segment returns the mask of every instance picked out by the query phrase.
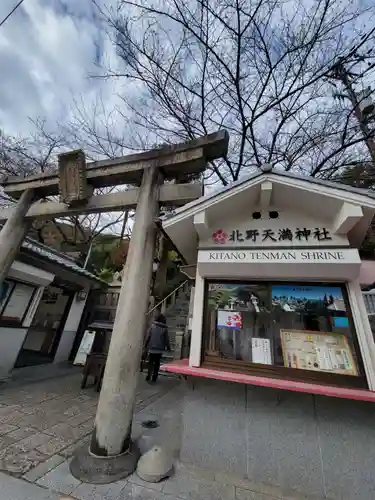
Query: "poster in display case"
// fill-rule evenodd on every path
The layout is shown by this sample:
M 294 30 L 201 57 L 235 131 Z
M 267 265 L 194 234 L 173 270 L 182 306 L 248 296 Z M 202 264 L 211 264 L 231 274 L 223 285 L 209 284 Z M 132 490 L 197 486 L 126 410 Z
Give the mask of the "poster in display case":
M 325 372 L 346 375 L 358 376 L 358 371 L 347 339 L 344 335 L 336 333 L 321 332 L 317 332 L 305 330 L 291 330 L 281 329 L 280 332 L 282 347 L 284 366 L 293 368 Z
M 237 311 L 227 310 L 218 310 L 217 315 L 217 328 L 229 328 L 235 330 L 242 330 L 243 324 L 242 313 Z
M 274 307 L 278 307 L 287 312 L 319 312 L 322 314 L 329 312 L 337 314 L 338 311 L 342 312 L 346 312 L 346 307 L 341 287 L 336 286 L 302 285 L 286 285 L 272 285 L 272 302 Z
M 270 340 L 265 338 L 252 338 L 252 362 L 255 363 L 271 365 L 272 364 L 271 349 Z

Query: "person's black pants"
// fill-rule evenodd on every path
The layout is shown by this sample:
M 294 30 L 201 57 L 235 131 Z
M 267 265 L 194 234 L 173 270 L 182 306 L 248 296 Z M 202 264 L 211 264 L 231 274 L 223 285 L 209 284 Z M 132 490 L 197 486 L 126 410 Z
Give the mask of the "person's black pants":
M 150 353 L 149 356 L 148 374 L 146 378 L 149 381 L 152 377 L 152 381 L 156 381 L 158 376 L 161 360 L 162 354 L 160 353 Z

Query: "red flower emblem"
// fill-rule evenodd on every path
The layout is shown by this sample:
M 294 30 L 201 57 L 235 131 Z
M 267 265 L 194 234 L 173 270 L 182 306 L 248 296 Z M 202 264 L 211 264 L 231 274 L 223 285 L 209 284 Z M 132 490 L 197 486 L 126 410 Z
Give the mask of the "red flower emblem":
M 228 236 L 222 229 L 218 229 L 215 233 L 212 234 L 212 237 L 215 242 L 215 243 L 222 244 L 226 243 Z

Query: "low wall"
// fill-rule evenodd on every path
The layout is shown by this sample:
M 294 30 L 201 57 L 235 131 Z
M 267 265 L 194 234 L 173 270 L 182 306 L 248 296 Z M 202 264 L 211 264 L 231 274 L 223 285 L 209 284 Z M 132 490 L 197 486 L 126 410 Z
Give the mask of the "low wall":
M 375 405 L 371 403 L 332 398 L 197 378 L 189 378 L 183 409 L 183 427 L 180 460 L 197 466 L 243 477 L 250 481 L 279 487 L 281 491 L 293 491 L 320 498 L 368 500 L 375 495 L 375 476 L 374 472 L 375 456 Z

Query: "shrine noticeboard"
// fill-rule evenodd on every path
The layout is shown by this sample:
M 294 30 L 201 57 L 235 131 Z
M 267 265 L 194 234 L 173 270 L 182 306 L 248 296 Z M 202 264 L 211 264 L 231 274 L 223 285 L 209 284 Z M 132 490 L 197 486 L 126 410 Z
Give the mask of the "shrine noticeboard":
M 357 367 L 353 358 L 351 350 L 346 337 L 342 334 L 323 332 L 317 332 L 302 330 L 291 330 L 281 329 L 280 332 L 284 362 L 284 366 L 293 368 L 325 372 L 346 375 L 358 375 Z

